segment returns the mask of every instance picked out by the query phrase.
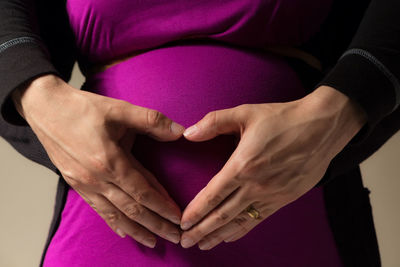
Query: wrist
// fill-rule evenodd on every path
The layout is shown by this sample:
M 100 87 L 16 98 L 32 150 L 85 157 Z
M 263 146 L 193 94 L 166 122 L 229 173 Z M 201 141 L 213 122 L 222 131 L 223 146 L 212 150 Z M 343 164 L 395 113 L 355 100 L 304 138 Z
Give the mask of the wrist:
M 319 114 L 322 116 L 326 116 L 332 120 L 332 126 L 337 128 L 341 133 L 343 138 L 349 141 L 360 131 L 367 121 L 367 116 L 365 111 L 358 103 L 351 99 L 346 95 L 332 87 L 326 86 L 320 86 L 314 91 L 302 99 L 304 103 L 304 107 L 310 109 L 311 114 Z
M 17 110 L 22 117 L 26 120 L 26 116 L 31 113 L 36 108 L 42 108 L 48 104 L 52 95 L 60 91 L 60 88 L 64 85 L 68 85 L 62 79 L 55 75 L 51 74 L 47 74 L 29 81 L 23 84 L 17 88 L 11 93 L 11 97 Z

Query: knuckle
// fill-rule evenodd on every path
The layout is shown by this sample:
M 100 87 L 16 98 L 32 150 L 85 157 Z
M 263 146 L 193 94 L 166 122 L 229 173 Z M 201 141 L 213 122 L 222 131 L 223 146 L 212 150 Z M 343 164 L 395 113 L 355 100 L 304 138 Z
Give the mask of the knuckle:
M 215 125 L 217 120 L 217 111 L 211 111 L 209 112 L 208 112 L 204 118 L 204 122 L 205 121 L 207 125 Z
M 118 190 L 117 192 L 114 188 L 114 186 L 109 186 L 112 185 L 111 182 L 104 182 L 102 183 L 101 183 L 99 192 L 101 192 L 101 194 L 109 200 L 114 201 L 118 196 Z
M 251 104 L 242 104 L 236 107 L 233 111 L 236 116 L 241 117 L 244 115 L 246 115 L 249 111 L 250 107 L 251 109 Z
M 223 200 L 221 196 L 219 195 L 208 194 L 206 197 L 206 202 L 209 207 L 214 207 L 216 206 Z
M 156 127 L 160 124 L 163 118 L 163 114 L 160 112 L 156 110 L 152 109 L 148 109 L 147 112 L 147 127 L 145 128 L 150 129 Z
M 117 175 L 113 175 L 115 176 L 110 177 L 110 179 L 114 184 L 123 185 L 127 182 L 126 181 L 127 177 L 129 177 L 129 171 L 123 170 Z
M 247 230 L 246 225 L 247 221 L 248 221 L 246 217 L 242 216 L 239 216 L 237 217 L 232 220 L 233 222 L 234 223 L 242 228 L 242 230 Z
M 142 206 L 135 203 L 134 204 L 130 204 L 125 207 L 124 209 L 124 213 L 131 219 L 136 219 L 142 215 L 144 210 Z
M 72 172 L 68 170 L 69 171 L 61 171 L 61 173 L 67 183 L 74 188 L 78 187 L 81 184 L 79 180 L 75 178 L 75 176 Z
M 131 104 L 127 101 L 119 99 L 113 99 L 113 101 L 105 106 L 103 107 L 105 111 L 105 115 L 102 117 L 104 117 L 106 121 L 112 121 L 116 118 L 117 118 L 127 110 L 131 107 Z
M 191 221 L 196 221 L 196 222 L 200 220 L 202 217 L 200 213 L 196 211 L 191 211 L 189 216 Z
M 151 192 L 148 190 L 144 190 L 139 192 L 134 193 L 134 198 L 137 202 L 141 204 L 145 204 L 149 203 L 151 196 Z
M 67 180 L 70 185 L 74 185 L 78 186 L 84 184 L 86 180 L 88 180 L 92 179 L 92 176 L 90 171 L 83 167 L 73 168 L 68 167 L 60 171 L 63 177 Z
M 80 183 L 78 180 L 72 178 L 65 175 L 63 175 L 64 178 L 71 187 L 75 189 L 78 187 L 79 187 Z
M 91 167 L 92 168 L 97 172 L 107 174 L 112 174 L 113 172 L 108 163 L 108 157 L 105 152 L 99 152 L 96 154 L 90 157 L 90 163 L 89 163 Z
M 71 170 L 73 169 L 66 168 L 62 168 L 64 169 L 60 169 L 61 174 L 65 177 L 71 179 L 75 179 L 73 178 L 77 175 L 75 175 L 75 171 Z
M 115 224 L 117 222 L 121 219 L 121 214 L 119 212 L 115 211 L 109 211 L 104 213 L 104 216 L 106 220 L 107 221 L 111 224 Z
M 88 171 L 84 171 L 79 174 L 79 183 L 86 186 L 95 187 L 99 185 L 99 181 L 97 177 Z
M 107 121 L 114 117 L 115 114 L 118 114 L 119 105 L 111 104 L 107 104 L 109 105 L 104 105 L 103 108 L 104 115 L 103 117 L 105 121 Z
M 221 223 L 225 223 L 227 222 L 229 217 L 230 217 L 228 213 L 221 211 L 217 210 L 216 213 L 217 213 L 216 216 L 217 221 Z

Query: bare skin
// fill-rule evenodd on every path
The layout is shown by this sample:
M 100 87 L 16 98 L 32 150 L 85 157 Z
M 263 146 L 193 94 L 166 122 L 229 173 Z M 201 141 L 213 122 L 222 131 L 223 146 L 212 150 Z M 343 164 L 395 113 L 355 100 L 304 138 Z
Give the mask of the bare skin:
M 232 242 L 239 239 L 276 211 L 297 199 L 315 186 L 325 173 L 331 161 L 357 133 L 366 121 L 366 116 L 363 110 L 342 93 L 330 87 L 323 86 L 303 98 L 295 101 L 283 103 L 247 104 L 228 109 L 214 111 L 209 113 L 192 127 L 187 128 L 183 135 L 189 140 L 196 142 L 208 140 L 222 134 L 234 134 L 241 138 L 238 146 L 224 166 L 185 208 L 181 222 L 183 231 L 181 245 L 186 248 L 198 244 L 200 249 L 208 250 L 223 242 Z M 252 219 L 245 210 L 250 204 L 260 212 L 260 219 Z
M 181 238 L 179 226 L 181 215 L 181 210 L 152 174 L 141 165 L 130 153 L 137 133 L 146 134 L 160 141 L 173 141 L 181 137 L 185 127 L 175 123 L 164 115 L 157 111 L 133 105 L 127 102 L 76 89 L 72 87 L 56 76 L 49 74 L 37 78 L 27 85 L 13 91 L 12 98 L 19 113 L 23 116 L 39 139 L 53 163 L 60 171 L 66 182 L 79 193 L 82 198 L 96 211 L 117 234 L 123 237 L 127 234 L 145 246 L 154 247 L 156 243 L 155 234 L 177 244 Z
M 277 210 L 297 199 L 315 186 L 325 173 L 330 162 L 358 132 L 366 121 L 366 116 L 362 109 L 340 92 L 330 87 L 322 86 L 302 99 L 284 103 L 246 104 L 232 108 L 210 112 L 192 128 L 185 131 L 185 139 L 196 142 L 208 140 L 220 134 L 235 134 L 240 140 L 236 149 L 221 171 L 212 178 L 209 183 L 187 206 L 182 216 L 179 208 L 153 175 L 140 164 L 130 153 L 136 133 L 147 134 L 160 141 L 172 141 L 182 137 L 184 127 L 175 124 L 161 113 L 118 100 L 75 89 L 53 75 L 46 75 L 36 79 L 28 85 L 14 92 L 13 99 L 19 113 L 24 117 L 43 145 L 52 161 L 66 180 L 98 213 L 116 233 L 123 237 L 127 234 L 139 242 L 149 247 L 155 247 L 155 234 L 186 247 L 198 244 L 201 249 L 210 249 L 222 242 L 232 242 L 239 239 Z M 251 203 L 260 213 L 260 219 L 251 219 L 244 210 Z M 179 222 L 184 232 L 176 227 Z

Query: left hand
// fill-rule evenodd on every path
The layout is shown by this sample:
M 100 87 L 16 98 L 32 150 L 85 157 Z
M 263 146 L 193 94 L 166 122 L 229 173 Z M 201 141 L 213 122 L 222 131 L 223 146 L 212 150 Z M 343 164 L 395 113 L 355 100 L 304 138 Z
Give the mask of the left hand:
M 210 249 L 222 242 L 231 242 L 239 239 L 261 222 L 279 209 L 292 202 L 314 187 L 323 176 L 332 160 L 361 128 L 367 119 L 363 110 L 345 95 L 331 87 L 323 86 L 299 100 L 283 103 L 245 104 L 232 108 L 210 112 L 196 124 L 192 133 L 187 129 L 184 134 L 189 141 L 203 141 L 211 139 L 220 134 L 236 134 L 240 139 L 238 146 L 224 166 L 197 195 L 186 208 L 182 217 L 181 226 L 184 231 L 180 244 L 186 248 L 198 243 L 200 249 Z M 253 219 L 245 210 L 251 204 L 259 213 L 259 219 Z

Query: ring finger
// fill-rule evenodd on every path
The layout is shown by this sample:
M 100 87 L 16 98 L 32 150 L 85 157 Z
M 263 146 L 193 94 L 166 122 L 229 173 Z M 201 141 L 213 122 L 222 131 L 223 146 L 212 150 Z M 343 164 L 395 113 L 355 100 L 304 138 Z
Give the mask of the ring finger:
M 246 190 L 239 189 L 230 195 L 220 206 L 216 208 L 200 222 L 189 230 L 182 234 L 182 240 L 181 245 L 185 248 L 191 247 L 210 233 L 231 221 L 233 219 L 252 202 L 247 196 Z
M 271 209 L 265 208 L 264 209 L 255 203 L 251 205 L 255 210 L 259 212 L 259 217 L 256 219 L 250 216 L 248 212 L 244 210 L 237 216 L 227 224 L 221 227 L 208 235 L 202 239 L 199 243 L 199 248 L 203 250 L 207 250 L 214 247 L 223 241 L 227 242 L 231 242 L 235 241 L 239 239 L 245 235 L 257 225 L 274 212 Z

